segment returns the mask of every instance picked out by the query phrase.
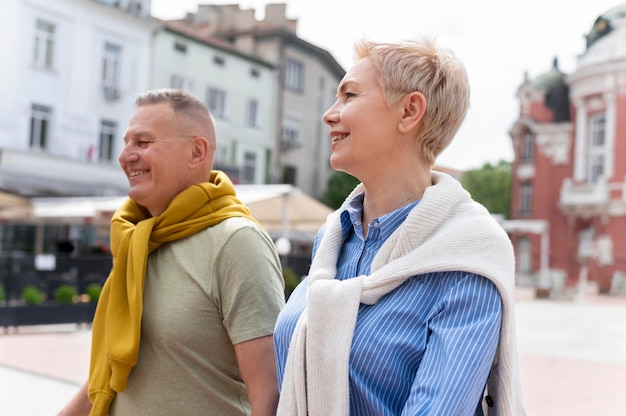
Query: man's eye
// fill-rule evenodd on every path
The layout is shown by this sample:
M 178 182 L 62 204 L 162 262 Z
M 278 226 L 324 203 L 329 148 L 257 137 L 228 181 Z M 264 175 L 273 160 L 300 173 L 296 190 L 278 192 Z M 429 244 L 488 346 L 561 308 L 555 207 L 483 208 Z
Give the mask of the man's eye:
M 346 94 L 345 94 L 347 99 L 349 99 L 357 96 L 355 95 L 357 94 L 350 92 L 346 92 Z
M 138 147 L 146 147 L 148 146 L 150 142 L 148 141 L 138 141 L 137 144 Z

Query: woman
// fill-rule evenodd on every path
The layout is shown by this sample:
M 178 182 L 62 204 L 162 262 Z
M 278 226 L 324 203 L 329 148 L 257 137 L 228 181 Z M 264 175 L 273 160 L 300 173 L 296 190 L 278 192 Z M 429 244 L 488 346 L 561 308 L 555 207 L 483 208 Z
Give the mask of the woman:
M 469 88 L 466 70 L 450 51 L 438 48 L 432 39 L 397 43 L 356 42 L 355 62 L 338 86 L 336 102 L 322 117 L 329 126 L 332 145 L 331 166 L 359 178 L 360 183 L 336 212 L 331 214 L 316 239 L 309 276 L 296 288 L 278 319 L 274 337 L 281 392 L 278 415 L 484 415 L 523 415 L 515 345 L 514 316 L 514 259 L 510 240 L 494 219 L 450 176 L 430 170 L 436 158 L 449 144 L 465 118 L 469 104 Z

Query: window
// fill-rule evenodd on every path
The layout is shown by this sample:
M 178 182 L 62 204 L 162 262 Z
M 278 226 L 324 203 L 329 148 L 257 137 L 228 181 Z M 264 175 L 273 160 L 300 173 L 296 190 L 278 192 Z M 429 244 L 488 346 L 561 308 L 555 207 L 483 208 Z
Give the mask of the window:
M 38 67 L 52 69 L 54 62 L 54 47 L 55 25 L 49 22 L 37 19 L 36 23 L 35 34 L 34 57 L 34 65 Z
M 252 152 L 245 152 L 244 157 L 243 172 L 242 179 L 244 183 L 254 183 L 256 175 L 256 154 Z
M 224 164 L 228 163 L 228 147 L 222 144 L 218 143 L 215 154 L 215 162 L 218 163 Z
M 252 126 L 258 126 L 258 108 L 259 102 L 255 99 L 249 99 L 247 103 L 246 110 L 245 121 L 247 125 Z
M 170 86 L 171 88 L 180 90 L 185 91 L 190 91 L 192 86 L 192 85 L 191 81 L 181 76 L 176 74 L 172 74 L 170 81 Z
M 187 45 L 179 41 L 176 41 L 174 44 L 174 50 L 181 53 L 185 54 L 187 51 Z
M 286 184 L 296 185 L 297 173 L 297 167 L 295 166 L 289 166 L 287 165 L 283 167 L 283 183 Z
M 589 136 L 587 154 L 587 178 L 588 182 L 593 183 L 597 182 L 605 173 L 605 164 L 606 142 L 605 138 L 606 132 L 606 119 L 604 113 L 590 117 L 589 123 Z
M 290 117 L 286 117 L 283 121 L 283 125 L 281 139 L 281 149 L 285 151 L 290 149 L 299 147 L 300 145 L 299 137 L 300 123 L 298 119 Z
M 302 63 L 298 61 L 291 59 L 287 59 L 285 63 L 285 75 L 284 82 L 285 88 L 293 90 L 300 92 L 304 91 L 304 67 Z
M 532 207 L 533 187 L 531 181 L 526 181 L 521 184 L 520 207 L 520 215 L 530 215 L 532 212 Z
M 107 120 L 103 120 L 102 119 L 100 129 L 99 156 L 99 160 L 109 161 L 113 161 L 113 157 L 114 141 L 116 136 L 117 128 L 117 123 L 113 121 Z
M 49 107 L 37 104 L 33 104 L 31 109 L 30 132 L 30 147 L 34 149 L 39 149 L 43 150 L 47 148 L 50 131 L 49 133 L 52 111 Z
M 522 138 L 522 145 L 521 154 L 520 160 L 527 162 L 533 161 L 534 157 L 534 135 L 531 131 L 527 131 Z
M 118 86 L 120 75 L 121 47 L 106 41 L 104 51 L 102 73 L 102 83 L 104 87 L 115 88 Z
M 212 113 L 215 117 L 224 118 L 227 116 L 227 96 L 226 91 L 216 88 L 209 88 L 207 95 L 207 105 Z
M 532 271 L 532 248 L 531 241 L 526 237 L 522 237 L 518 240 L 517 247 L 517 251 L 516 255 L 518 260 L 517 262 L 518 274 L 525 276 L 529 276 Z

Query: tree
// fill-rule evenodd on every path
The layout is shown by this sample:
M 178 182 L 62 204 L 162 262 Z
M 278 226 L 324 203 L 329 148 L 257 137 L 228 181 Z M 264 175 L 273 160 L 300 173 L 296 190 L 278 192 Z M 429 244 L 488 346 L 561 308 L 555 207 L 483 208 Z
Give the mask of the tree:
M 461 182 L 465 189 L 471 194 L 473 199 L 485 206 L 491 214 L 502 214 L 506 219 L 509 215 L 510 211 L 511 189 L 511 166 L 510 162 L 502 160 L 496 165 L 492 165 L 489 163 L 485 163 L 482 168 L 466 171 L 462 177 Z
M 328 187 L 322 198 L 322 202 L 334 209 L 339 208 L 349 194 L 359 182 L 359 180 L 352 176 L 344 172 L 336 171 L 331 176 L 329 180 Z

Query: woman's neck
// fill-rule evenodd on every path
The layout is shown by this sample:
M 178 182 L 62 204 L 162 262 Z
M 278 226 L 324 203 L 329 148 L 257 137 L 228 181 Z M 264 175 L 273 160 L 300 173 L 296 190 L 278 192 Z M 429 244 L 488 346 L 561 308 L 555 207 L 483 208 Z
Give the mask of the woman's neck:
M 426 179 L 423 174 L 418 180 L 414 179 L 410 181 L 393 182 L 375 187 L 369 187 L 365 184 L 365 192 L 363 205 L 362 224 L 364 235 L 367 235 L 369 224 L 373 219 L 378 218 L 421 199 L 427 187 L 431 185 L 430 173 Z

